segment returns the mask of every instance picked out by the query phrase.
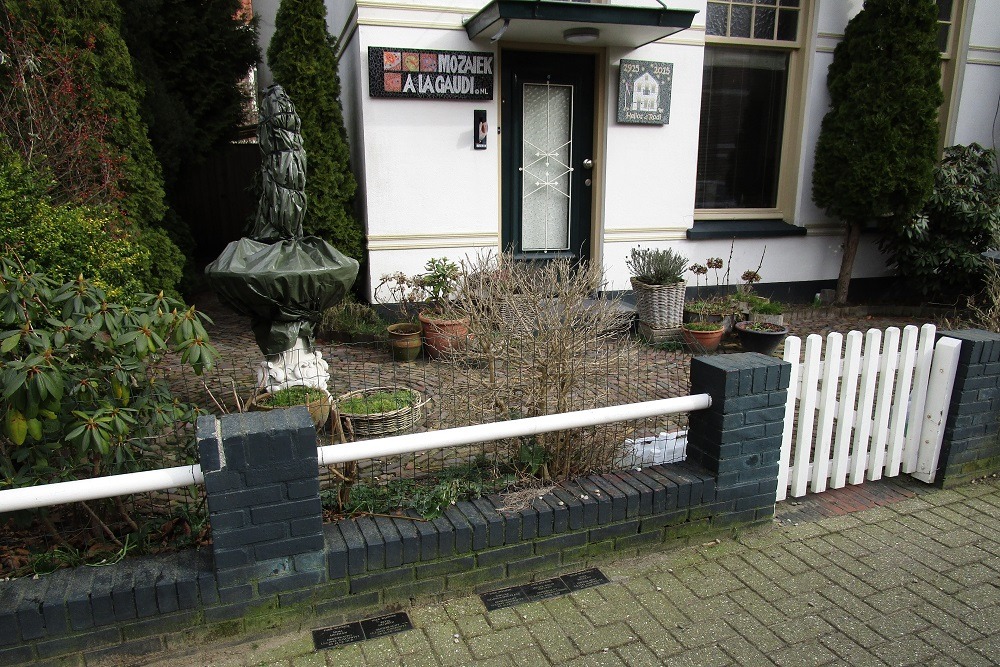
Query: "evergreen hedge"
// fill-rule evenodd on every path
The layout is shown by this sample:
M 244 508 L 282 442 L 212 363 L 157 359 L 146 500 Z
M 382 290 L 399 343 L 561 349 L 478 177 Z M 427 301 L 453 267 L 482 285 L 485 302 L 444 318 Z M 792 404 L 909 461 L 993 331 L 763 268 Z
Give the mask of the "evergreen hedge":
M 343 116 L 339 100 L 340 86 L 336 55 L 336 40 L 327 33 L 326 10 L 323 0 L 282 0 L 275 19 L 275 32 L 267 52 L 269 65 L 275 82 L 283 86 L 294 104 L 301 119 L 301 131 L 307 156 L 306 192 L 308 207 L 303 226 L 305 232 L 325 239 L 346 255 L 362 261 L 364 247 L 364 231 L 360 221 L 353 216 L 353 200 L 357 185 L 349 164 L 349 150 Z
M 908 225 L 932 192 L 938 141 L 938 108 L 942 100 L 940 85 L 940 56 L 937 46 L 937 9 L 933 0 L 866 0 L 863 10 L 848 23 L 843 39 L 836 47 L 827 82 L 832 106 L 823 120 L 815 154 L 812 197 L 817 205 L 849 225 L 837 295 L 838 302 L 845 302 L 854 256 L 863 227 L 870 222 L 894 225 Z

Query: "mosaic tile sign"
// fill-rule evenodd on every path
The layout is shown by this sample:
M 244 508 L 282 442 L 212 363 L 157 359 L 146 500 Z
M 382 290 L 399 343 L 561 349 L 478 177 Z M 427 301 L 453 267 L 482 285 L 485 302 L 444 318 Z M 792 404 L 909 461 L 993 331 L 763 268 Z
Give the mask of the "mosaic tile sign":
M 673 67 L 672 63 L 630 60 L 622 59 L 620 63 L 620 78 L 617 117 L 618 123 L 663 125 L 669 123 L 669 114 Z
M 424 99 L 493 100 L 494 65 L 495 54 L 484 52 L 450 51 L 383 47 L 369 47 L 369 89 L 371 97 Z

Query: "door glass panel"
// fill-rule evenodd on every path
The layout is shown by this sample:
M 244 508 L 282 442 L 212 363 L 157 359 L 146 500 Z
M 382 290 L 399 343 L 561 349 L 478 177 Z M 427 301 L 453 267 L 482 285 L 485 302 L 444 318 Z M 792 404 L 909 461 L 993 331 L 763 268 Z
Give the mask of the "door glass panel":
M 526 251 L 569 250 L 569 217 L 571 208 L 572 120 L 573 87 L 569 85 L 541 84 L 524 83 L 523 88 L 523 123 L 522 164 L 521 249 Z

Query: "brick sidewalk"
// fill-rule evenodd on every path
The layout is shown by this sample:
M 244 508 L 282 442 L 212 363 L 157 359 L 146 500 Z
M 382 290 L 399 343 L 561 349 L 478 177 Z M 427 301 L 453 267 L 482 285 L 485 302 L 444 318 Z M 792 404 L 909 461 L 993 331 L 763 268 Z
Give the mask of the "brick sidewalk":
M 477 595 L 442 601 L 419 601 L 407 609 L 415 628 L 411 631 L 314 653 L 310 630 L 327 625 L 315 619 L 271 637 L 227 645 L 204 642 L 198 650 L 178 650 L 171 659 L 153 665 L 247 665 L 304 666 L 476 665 L 529 667 L 535 665 L 654 665 L 708 667 L 718 665 L 996 665 L 1000 651 L 1000 482 L 993 478 L 947 491 L 904 482 L 868 483 L 839 492 L 845 502 L 832 502 L 815 495 L 782 503 L 773 526 L 739 531 L 720 541 L 623 560 L 595 562 L 612 582 L 556 598 L 488 612 Z M 858 504 L 872 509 L 850 512 Z

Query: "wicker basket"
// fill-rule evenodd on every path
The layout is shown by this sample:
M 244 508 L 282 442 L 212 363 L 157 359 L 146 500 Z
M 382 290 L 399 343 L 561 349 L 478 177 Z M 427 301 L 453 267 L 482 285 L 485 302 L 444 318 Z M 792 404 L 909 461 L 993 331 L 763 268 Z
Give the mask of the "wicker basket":
M 654 329 L 668 329 L 678 327 L 682 324 L 686 285 L 683 281 L 670 285 L 648 285 L 631 277 L 631 282 L 636 302 L 637 314 L 639 320 Z
M 356 437 L 373 437 L 391 434 L 411 428 L 423 420 L 423 407 L 427 402 L 419 392 L 408 387 L 377 387 L 353 391 L 339 396 L 334 403 L 334 407 L 345 424 L 345 430 L 352 431 Z M 354 397 L 371 395 L 380 392 L 395 392 L 402 390 L 409 392 L 414 398 L 413 405 L 403 407 L 388 412 L 369 414 L 356 414 L 343 411 L 340 406 L 344 402 Z

